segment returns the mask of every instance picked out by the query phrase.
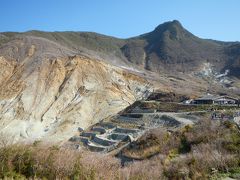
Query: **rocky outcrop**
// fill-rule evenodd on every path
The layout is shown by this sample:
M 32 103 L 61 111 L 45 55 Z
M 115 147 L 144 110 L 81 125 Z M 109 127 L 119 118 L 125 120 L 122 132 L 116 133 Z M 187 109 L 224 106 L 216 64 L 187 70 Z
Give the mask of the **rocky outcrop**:
M 9 138 L 13 138 L 14 141 L 39 139 L 58 142 L 72 137 L 79 127 L 84 129 L 95 123 L 120 111 L 136 100 L 143 97 L 149 93 L 150 89 L 148 82 L 144 79 L 119 68 L 94 59 L 83 56 L 54 57 L 48 56 L 36 56 L 36 47 L 32 44 L 26 53 L 26 56 L 20 60 L 4 56 L 0 56 L 0 133 Z

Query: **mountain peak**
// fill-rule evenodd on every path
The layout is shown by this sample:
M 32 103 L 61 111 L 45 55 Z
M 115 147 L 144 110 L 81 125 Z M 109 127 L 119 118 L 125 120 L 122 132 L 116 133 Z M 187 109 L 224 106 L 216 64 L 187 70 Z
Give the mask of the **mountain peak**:
M 159 40 L 159 38 L 162 39 L 163 37 L 167 37 L 173 40 L 178 40 L 185 37 L 185 36 L 189 37 L 193 36 L 190 32 L 186 30 L 178 20 L 172 20 L 174 21 L 169 21 L 162 24 L 161 24 L 154 29 L 155 30 L 151 32 L 147 35 L 148 37 L 149 38 L 153 40 Z
M 170 31 L 183 31 L 184 29 L 180 22 L 177 20 L 172 20 L 174 21 L 169 21 L 159 25 L 159 26 L 156 27 L 154 31 L 157 32 L 163 32 L 167 30 Z
M 173 23 L 182 25 L 181 24 L 180 21 L 176 20 L 172 20 L 174 21 L 170 21 Z
M 180 21 L 176 20 L 172 20 L 174 21 L 169 21 L 162 24 L 161 25 L 175 26 L 182 27 L 182 23 L 181 25 Z

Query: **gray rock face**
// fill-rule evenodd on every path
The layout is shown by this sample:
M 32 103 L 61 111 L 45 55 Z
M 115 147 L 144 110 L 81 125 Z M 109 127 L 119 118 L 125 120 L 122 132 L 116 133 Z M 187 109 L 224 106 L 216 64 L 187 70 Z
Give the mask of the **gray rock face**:
M 10 139 L 14 142 L 19 141 L 32 141 L 39 139 L 45 141 L 58 142 L 67 140 L 77 132 L 79 128 L 85 129 L 91 125 L 122 110 L 134 101 L 143 97 L 151 90 L 149 83 L 141 77 L 130 73 L 122 69 L 94 59 L 83 56 L 73 56 L 75 52 L 61 46 L 40 38 L 20 38 L 0 48 L 0 134 Z

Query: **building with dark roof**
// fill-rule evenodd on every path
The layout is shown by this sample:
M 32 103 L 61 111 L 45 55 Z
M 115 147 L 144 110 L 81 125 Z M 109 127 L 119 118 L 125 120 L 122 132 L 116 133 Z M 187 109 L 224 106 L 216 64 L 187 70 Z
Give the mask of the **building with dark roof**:
M 193 103 L 196 104 L 214 104 L 225 105 L 223 104 L 227 105 L 232 104 L 237 104 L 238 100 L 238 99 L 228 96 L 216 96 L 209 94 L 206 95 L 201 97 L 194 100 Z

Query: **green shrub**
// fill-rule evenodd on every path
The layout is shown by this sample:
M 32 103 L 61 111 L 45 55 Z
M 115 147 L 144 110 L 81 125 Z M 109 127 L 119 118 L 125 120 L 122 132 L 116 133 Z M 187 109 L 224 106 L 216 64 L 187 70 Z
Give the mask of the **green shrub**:
M 191 151 L 191 145 L 188 141 L 185 135 L 184 134 L 181 138 L 181 142 L 179 148 L 178 148 L 180 153 L 187 153 Z
M 34 169 L 35 163 L 34 156 L 31 150 L 32 149 L 27 149 L 22 152 L 17 152 L 12 161 L 13 167 L 14 165 L 14 170 L 20 174 L 22 174 L 28 178 L 30 177 L 34 177 L 35 173 Z

